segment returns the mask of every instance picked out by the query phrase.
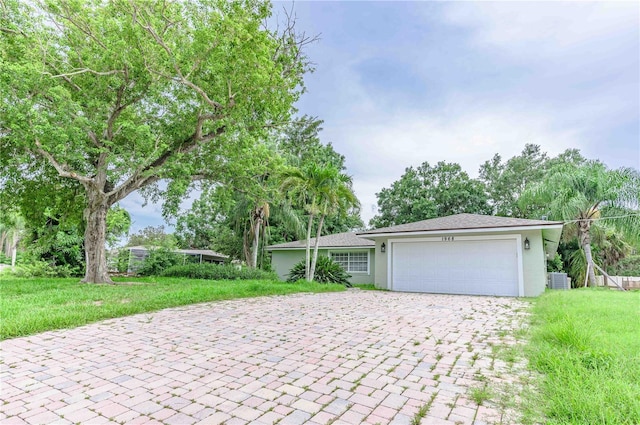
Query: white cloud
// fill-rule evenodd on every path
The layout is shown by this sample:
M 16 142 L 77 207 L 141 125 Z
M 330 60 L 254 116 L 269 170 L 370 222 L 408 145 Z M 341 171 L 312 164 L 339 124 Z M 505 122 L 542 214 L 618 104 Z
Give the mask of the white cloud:
M 467 61 L 448 61 L 447 55 L 468 55 L 469 45 L 448 45 L 441 52 L 439 44 L 422 45 L 420 40 L 382 45 L 367 42 L 367 35 L 345 29 L 343 43 L 331 44 L 322 40 L 310 48 L 311 58 L 317 62 L 317 72 L 307 77 L 309 92 L 300 103 L 301 113 L 316 115 L 325 121 L 322 140 L 333 144 L 337 151 L 346 156 L 348 172 L 354 177 L 354 188 L 362 204 L 362 216 L 365 223 L 374 215 L 375 193 L 400 178 L 406 167 L 441 161 L 456 162 L 474 178 L 480 164 L 499 152 L 504 160 L 518 154 L 526 143 L 536 143 L 552 156 L 568 148 L 582 149 L 600 140 L 590 140 L 591 133 L 618 123 L 632 121 L 637 114 L 637 82 L 618 78 L 624 71 L 633 74 L 637 49 L 639 5 L 635 3 L 591 2 L 447 2 L 434 7 L 416 7 L 416 14 L 424 10 L 425 42 L 438 39 L 429 26 L 435 19 L 449 27 L 468 31 L 469 37 L 463 41 L 471 45 L 473 53 Z M 439 98 L 419 100 L 403 93 L 390 102 L 388 81 L 365 85 L 362 64 L 372 58 L 381 58 L 407 67 L 435 92 L 444 91 Z M 496 67 L 495 79 L 505 77 L 510 86 L 502 91 L 485 80 L 475 92 L 467 73 L 461 73 L 459 83 L 473 91 L 463 93 L 452 78 L 445 87 L 430 70 L 442 63 L 473 68 L 474 61 L 485 56 L 487 62 Z M 139 223 L 160 218 L 160 206 L 151 204 L 143 208 L 140 196 L 133 194 L 122 203 Z M 330 33 L 336 20 L 327 23 L 317 22 L 318 32 Z M 393 32 L 402 29 L 386 28 L 382 19 L 380 27 Z M 568 89 L 559 94 L 555 91 L 558 87 Z M 627 90 L 630 96 L 619 96 Z
M 540 2 L 513 2 L 455 2 L 447 3 L 444 12 L 445 21 L 451 24 L 472 29 L 475 42 L 479 45 L 491 45 L 502 48 L 515 55 L 525 57 L 532 53 L 526 49 L 534 44 L 536 55 L 530 58 L 535 61 L 543 57 L 571 54 L 570 49 L 585 47 L 593 48 L 599 41 L 613 38 L 631 31 L 637 32 L 639 20 L 639 6 L 637 2 Z
M 360 51 L 348 58 L 340 57 L 339 66 L 329 69 L 320 88 L 325 90 L 323 97 L 335 96 L 335 106 L 321 116 L 326 122 L 323 140 L 332 141 L 337 150 L 346 156 L 348 172 L 354 176 L 354 188 L 362 204 L 362 217 L 365 223 L 375 214 L 376 193 L 399 178 L 406 168 L 427 161 L 433 164 L 439 161 L 457 162 L 473 177 L 477 177 L 478 167 L 496 153 L 507 159 L 520 153 L 525 143 L 535 143 L 552 156 L 570 148 L 584 149 L 597 120 L 607 125 L 628 119 L 637 109 L 637 97 L 620 98 L 619 92 L 610 88 L 625 83 L 618 81 L 592 83 L 589 79 L 603 76 L 582 73 L 581 67 L 589 63 L 590 72 L 606 63 L 609 69 L 628 66 L 626 62 L 602 60 L 606 55 L 622 57 L 629 52 L 629 34 L 638 33 L 638 4 L 583 3 L 452 2 L 443 4 L 445 23 L 471 29 L 471 44 L 479 51 L 505 52 L 509 58 L 507 62 L 524 62 L 531 78 L 522 80 L 524 87 L 513 92 L 482 95 L 462 94 L 451 88 L 436 110 L 427 98 L 422 104 L 384 104 L 385 87 L 383 80 L 378 92 L 367 91 L 362 85 L 356 66 L 371 52 Z M 558 81 L 576 85 L 581 84 L 585 87 L 557 95 L 548 86 Z M 411 65 L 428 79 L 429 64 L 414 59 Z M 396 51 L 398 56 L 412 53 Z M 638 86 L 629 83 L 631 91 Z
M 496 153 L 507 159 L 521 152 L 525 143 L 536 143 L 551 155 L 556 155 L 568 148 L 578 147 L 582 132 L 579 128 L 555 129 L 553 117 L 543 114 L 520 110 L 512 105 L 484 105 L 483 109 L 465 108 L 463 99 L 458 99 L 457 104 L 444 109 L 449 112 L 434 115 L 408 110 L 399 111 L 382 119 L 373 118 L 366 124 L 345 123 L 327 130 L 330 138 L 333 133 L 340 135 L 341 139 L 336 148 L 346 155 L 348 168 L 354 179 L 354 188 L 362 204 L 362 216 L 365 223 L 376 213 L 371 209 L 376 203 L 375 193 L 389 186 L 403 174 L 406 167 L 417 166 L 426 161 L 433 165 L 440 161 L 459 163 L 470 176 L 477 177 L 479 166 Z

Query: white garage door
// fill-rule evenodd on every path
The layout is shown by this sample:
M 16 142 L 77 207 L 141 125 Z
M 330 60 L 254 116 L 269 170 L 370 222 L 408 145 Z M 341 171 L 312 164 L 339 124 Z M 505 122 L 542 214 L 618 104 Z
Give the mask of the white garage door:
M 399 242 L 394 242 L 392 248 L 392 290 L 398 291 L 482 295 L 519 296 L 517 247 L 515 239 L 479 239 L 475 240 Z

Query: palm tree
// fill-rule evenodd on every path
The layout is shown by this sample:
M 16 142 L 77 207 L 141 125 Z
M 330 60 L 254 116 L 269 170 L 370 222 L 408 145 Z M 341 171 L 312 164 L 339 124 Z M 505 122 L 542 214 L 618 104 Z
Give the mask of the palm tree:
M 555 169 L 542 181 L 526 190 L 519 201 L 523 208 L 528 204 L 542 204 L 548 209 L 550 219 L 565 220 L 568 234 L 575 232 L 584 255 L 590 286 L 596 286 L 593 256 L 591 246 L 591 231 L 593 227 L 610 226 L 626 237 L 628 241 L 637 244 L 640 239 L 640 171 L 628 168 L 610 170 L 603 164 L 597 161 L 591 161 L 580 166 Z
M 283 197 L 275 193 L 273 188 L 265 186 L 259 195 L 235 191 L 232 198 L 233 206 L 230 210 L 228 219 L 237 234 L 242 236 L 242 256 L 246 261 L 248 267 L 257 268 L 259 263 L 260 244 L 263 249 L 268 243 L 270 218 L 274 218 L 286 232 L 300 239 L 303 230 L 300 218 Z M 260 242 L 262 237 L 262 245 Z
M 309 215 L 307 227 L 306 246 L 305 279 L 312 282 L 317 261 L 319 242 L 325 218 L 336 213 L 347 210 L 360 205 L 353 191 L 351 178 L 332 165 L 322 166 L 315 164 L 302 169 L 289 169 L 283 173 L 282 189 L 291 197 L 296 198 L 302 204 Z M 311 235 L 315 216 L 319 218 L 316 231 L 313 259 L 311 259 L 310 248 Z
M 15 266 L 17 250 L 17 247 L 23 233 L 25 226 L 24 219 L 18 213 L 11 211 L 11 212 L 0 214 L 0 253 L 2 253 L 6 256 L 11 259 L 11 265 Z

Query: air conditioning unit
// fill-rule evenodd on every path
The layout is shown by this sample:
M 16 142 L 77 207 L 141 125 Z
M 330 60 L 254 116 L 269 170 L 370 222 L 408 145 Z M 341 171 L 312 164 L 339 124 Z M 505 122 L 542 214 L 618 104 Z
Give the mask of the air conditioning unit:
M 570 289 L 569 282 L 568 278 L 566 273 L 559 273 L 555 272 L 553 273 L 549 273 L 548 276 L 549 288 L 552 289 L 566 290 Z

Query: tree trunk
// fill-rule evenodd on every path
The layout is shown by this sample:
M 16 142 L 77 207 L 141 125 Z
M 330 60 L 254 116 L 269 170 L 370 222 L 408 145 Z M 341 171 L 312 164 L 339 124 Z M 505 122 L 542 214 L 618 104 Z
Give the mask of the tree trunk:
M 588 266 L 588 281 L 590 287 L 594 287 L 597 285 L 595 275 L 595 269 L 592 254 L 590 240 L 590 226 L 591 222 L 589 220 L 577 221 L 579 240 L 582 248 L 585 254 L 586 261 Z
M 312 263 L 311 262 L 309 281 L 313 281 L 315 273 L 315 269 L 317 262 L 319 243 L 319 239 L 321 235 L 321 231 L 325 216 L 323 213 L 320 218 L 319 224 L 318 225 L 317 234 L 314 245 L 314 251 Z
M 14 267 L 16 262 L 17 254 L 17 246 L 20 240 L 16 230 L 13 236 L 13 238 L 11 248 L 11 266 Z
M 259 238 L 262 219 L 259 219 L 255 221 L 253 232 L 253 239 L 251 251 L 251 264 L 249 266 L 253 268 L 257 268 L 257 263 L 259 247 Z
M 86 270 L 85 277 L 81 282 L 88 283 L 113 283 L 108 274 L 105 245 L 106 241 L 106 217 L 110 206 L 106 197 L 95 189 L 87 187 L 88 204 L 84 211 L 84 217 L 86 224 L 84 243 L 86 258 Z
M 250 231 L 246 229 L 246 226 L 242 236 L 243 244 L 242 248 L 243 258 L 246 262 L 248 267 L 251 267 L 251 256 L 249 238 L 250 240 Z
M 4 253 L 5 255 L 9 256 L 11 255 L 9 247 L 8 236 L 8 231 L 0 231 L 0 253 Z
M 305 268 L 305 280 L 310 281 L 310 242 L 312 226 L 314 215 L 311 213 L 309 218 L 307 231 L 306 244 Z

